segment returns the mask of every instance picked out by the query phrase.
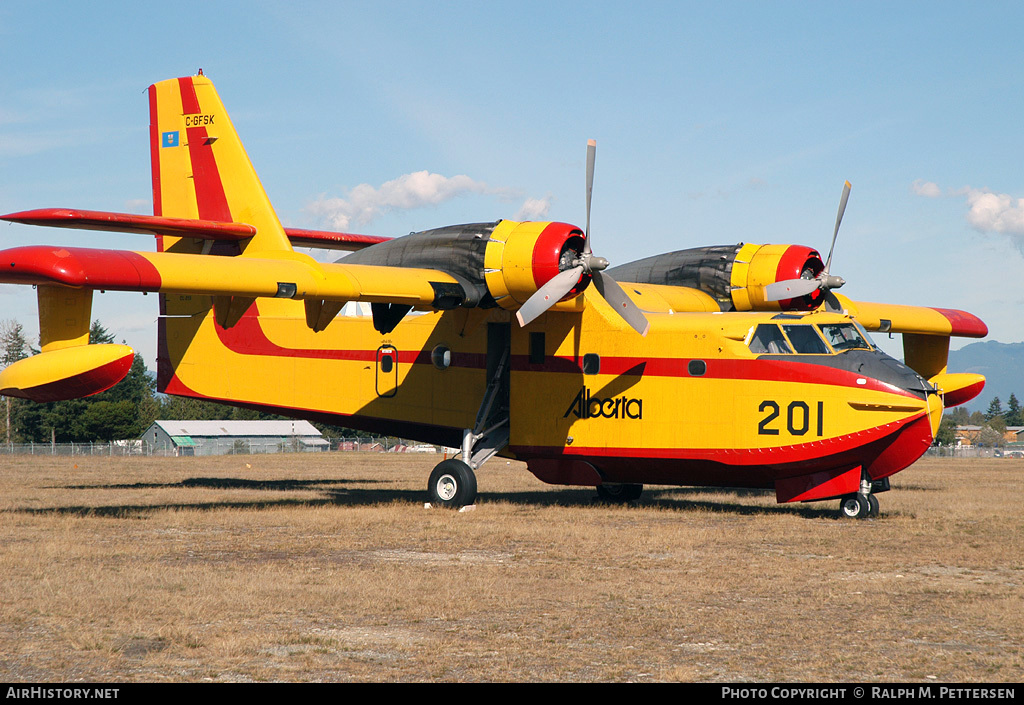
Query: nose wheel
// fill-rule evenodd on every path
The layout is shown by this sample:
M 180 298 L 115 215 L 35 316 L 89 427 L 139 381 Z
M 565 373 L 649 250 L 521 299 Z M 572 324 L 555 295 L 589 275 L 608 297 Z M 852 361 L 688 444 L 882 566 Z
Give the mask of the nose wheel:
M 877 498 L 872 494 L 858 493 L 845 496 L 840 500 L 840 515 L 844 518 L 855 518 L 859 519 L 874 518 L 879 515 L 879 503 Z
M 477 484 L 475 474 L 471 468 L 463 461 L 456 459 L 449 459 L 438 464 L 431 473 L 428 484 L 428 490 L 432 504 L 453 508 L 459 508 L 473 504 L 477 494 Z

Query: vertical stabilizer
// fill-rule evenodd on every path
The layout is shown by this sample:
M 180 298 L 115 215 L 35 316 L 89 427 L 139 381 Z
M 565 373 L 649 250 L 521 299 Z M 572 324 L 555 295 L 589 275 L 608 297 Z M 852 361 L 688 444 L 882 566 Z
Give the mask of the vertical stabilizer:
M 243 254 L 271 251 L 292 250 L 291 246 L 211 80 L 201 75 L 161 81 L 149 87 L 151 146 L 154 214 L 158 216 L 247 223 L 256 227 L 258 233 L 241 247 Z M 172 249 L 177 240 L 165 236 L 159 244 L 161 250 Z

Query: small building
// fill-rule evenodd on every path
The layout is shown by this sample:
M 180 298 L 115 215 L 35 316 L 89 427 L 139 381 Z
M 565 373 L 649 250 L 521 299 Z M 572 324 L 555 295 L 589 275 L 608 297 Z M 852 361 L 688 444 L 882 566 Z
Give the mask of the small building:
M 967 448 L 977 445 L 980 434 L 983 427 L 976 425 L 958 425 L 955 432 L 956 438 L 956 446 Z
M 144 433 L 141 440 L 150 446 L 153 452 L 163 451 L 176 456 L 295 452 L 312 452 L 329 450 L 330 444 L 310 422 L 297 420 L 156 420 Z

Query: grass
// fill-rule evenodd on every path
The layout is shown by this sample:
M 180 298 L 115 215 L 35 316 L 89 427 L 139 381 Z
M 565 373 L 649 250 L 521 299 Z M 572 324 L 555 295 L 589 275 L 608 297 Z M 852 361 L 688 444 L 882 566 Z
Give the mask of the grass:
M 518 463 L 495 459 L 478 474 L 481 494 L 475 511 L 424 510 L 426 477 L 438 457 L 336 453 L 167 459 L 10 457 L 0 472 L 0 681 L 857 681 L 1018 682 L 1024 675 L 1024 522 L 1020 510 L 1024 463 L 1008 460 L 925 460 L 894 478 L 894 491 L 881 495 L 882 517 L 871 521 L 837 521 L 836 503 L 779 506 L 770 493 L 653 487 L 633 506 L 613 507 L 593 503 L 594 491 L 542 485 Z

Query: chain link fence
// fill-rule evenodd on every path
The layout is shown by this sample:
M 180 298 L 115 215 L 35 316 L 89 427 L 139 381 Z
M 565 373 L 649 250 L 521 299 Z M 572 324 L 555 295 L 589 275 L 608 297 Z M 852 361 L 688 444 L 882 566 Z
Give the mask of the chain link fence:
M 0 455 L 105 456 L 166 456 L 219 455 L 242 455 L 280 453 L 319 452 L 375 452 L 410 453 L 455 454 L 455 450 L 398 438 L 351 437 L 323 439 L 323 444 L 313 445 L 298 438 L 281 441 L 266 442 L 255 439 L 207 439 L 197 440 L 194 446 L 178 446 L 172 443 L 156 443 L 140 440 L 79 443 L 14 443 L 0 444 Z
M 968 458 L 1007 458 L 1024 459 L 1024 448 L 1015 445 L 1006 447 L 968 446 L 955 447 L 951 446 L 933 446 L 926 451 L 925 457 Z

